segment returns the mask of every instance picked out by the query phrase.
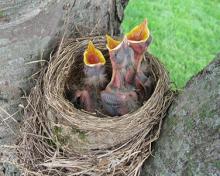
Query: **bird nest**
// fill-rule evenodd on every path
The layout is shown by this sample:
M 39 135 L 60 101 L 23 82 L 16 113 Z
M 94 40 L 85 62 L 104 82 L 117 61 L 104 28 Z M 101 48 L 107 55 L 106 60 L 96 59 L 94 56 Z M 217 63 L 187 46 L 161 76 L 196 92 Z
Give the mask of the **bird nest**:
M 154 141 L 158 139 L 161 127 L 162 121 L 173 98 L 173 94 L 170 88 L 168 74 L 158 59 L 146 52 L 145 57 L 151 64 L 156 83 L 153 94 L 141 107 L 134 112 L 118 117 L 112 117 L 106 116 L 98 112 L 94 114 L 77 109 L 69 100 L 71 95 L 71 85 L 77 84 L 81 82 L 84 75 L 82 71 L 83 65 L 82 59 L 83 53 L 87 46 L 89 39 L 97 46 L 108 59 L 108 53 L 106 47 L 106 42 L 104 36 L 79 39 L 70 39 L 66 40 L 50 60 L 48 66 L 42 69 L 38 78 L 37 83 L 32 89 L 27 101 L 24 115 L 25 119 L 22 131 L 23 133 L 19 149 L 20 161 L 22 164 L 24 173 L 28 175 L 87 175 L 139 175 L 144 162 L 151 154 L 151 146 Z M 111 77 L 111 64 L 107 61 L 107 67 L 109 78 Z

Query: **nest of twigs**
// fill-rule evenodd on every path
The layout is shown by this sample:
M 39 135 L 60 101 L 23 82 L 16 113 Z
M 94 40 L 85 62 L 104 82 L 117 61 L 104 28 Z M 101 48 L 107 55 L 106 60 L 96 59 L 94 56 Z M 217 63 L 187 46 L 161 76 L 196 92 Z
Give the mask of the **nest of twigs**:
M 24 171 L 28 175 L 95 175 L 139 175 L 143 162 L 151 155 L 151 145 L 159 136 L 162 121 L 172 100 L 173 94 L 170 88 L 168 75 L 163 66 L 157 59 L 148 53 L 145 54 L 146 59 L 150 62 L 156 81 L 156 85 L 153 93 L 149 99 L 136 111 L 116 118 L 107 116 L 101 117 L 97 114 L 90 114 L 75 108 L 68 98 L 71 91 L 71 85 L 79 82 L 83 78 L 82 67 L 82 55 L 88 44 L 88 40 L 92 40 L 96 47 L 101 50 L 107 59 L 108 55 L 105 38 L 101 37 L 97 37 L 78 39 L 70 39 L 66 40 L 50 60 L 49 65 L 45 66 L 40 73 L 36 86 L 32 89 L 27 101 L 27 105 L 25 109 L 25 122 L 23 126 L 23 135 L 20 144 L 19 152 Z M 111 76 L 111 65 L 108 61 L 109 79 Z

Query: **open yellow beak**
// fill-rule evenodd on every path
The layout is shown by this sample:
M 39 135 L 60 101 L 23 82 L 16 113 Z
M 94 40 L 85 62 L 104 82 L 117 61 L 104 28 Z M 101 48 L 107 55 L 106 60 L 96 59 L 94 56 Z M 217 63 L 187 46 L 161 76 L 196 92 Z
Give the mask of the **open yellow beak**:
M 107 48 L 111 50 L 117 47 L 121 42 L 113 39 L 113 38 L 108 35 L 106 35 L 107 44 Z
M 89 41 L 88 46 L 89 47 L 85 50 L 84 54 L 84 58 L 83 60 L 86 65 L 92 66 L 98 64 L 105 64 L 106 62 L 106 61 L 103 55 L 100 50 L 96 49 L 93 43 L 91 42 L 93 41 Z
M 149 30 L 147 24 L 147 20 L 145 19 L 142 23 L 134 27 L 130 32 L 126 34 L 128 40 L 137 41 L 144 41 L 142 40 L 146 41 L 149 37 L 150 33 L 149 35 Z

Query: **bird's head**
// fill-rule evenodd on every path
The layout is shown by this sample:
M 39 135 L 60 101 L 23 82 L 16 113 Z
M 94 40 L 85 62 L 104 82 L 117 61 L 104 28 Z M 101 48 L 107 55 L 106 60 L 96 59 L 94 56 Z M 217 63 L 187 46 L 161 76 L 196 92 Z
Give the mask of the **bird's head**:
M 89 41 L 88 46 L 84 53 L 84 58 L 83 60 L 85 65 L 92 67 L 98 65 L 103 65 L 107 62 L 106 61 L 103 55 L 100 50 L 96 49 L 93 43 L 91 42 L 93 41 Z
M 120 51 L 121 45 L 121 41 L 118 41 L 114 39 L 108 35 L 106 35 L 106 43 L 107 41 L 106 48 L 108 49 L 110 57 L 109 56 L 112 65 L 113 71 L 117 66 L 117 61 L 118 63 L 116 56 L 116 55 L 118 51 L 119 49 Z
M 146 41 L 149 37 L 150 33 L 149 35 L 149 30 L 147 24 L 147 20 L 145 19 L 142 23 L 134 27 L 131 31 L 126 34 L 126 35 L 128 39 L 128 40 L 137 41 L 137 42 L 142 41 Z
M 116 40 L 111 37 L 108 35 L 106 35 L 107 46 L 106 44 L 106 46 L 109 51 L 116 49 L 119 45 L 120 45 L 121 41 Z
M 126 67 L 125 66 L 125 65 L 130 64 L 133 56 L 134 54 L 132 53 L 134 53 L 131 47 L 129 47 L 129 45 L 126 35 L 122 41 L 118 41 L 107 35 L 106 34 L 106 39 L 107 43 L 106 47 L 108 48 L 113 69 L 116 68 Z
M 85 77 L 84 81 L 86 85 L 98 87 L 105 85 L 106 81 L 106 77 L 105 66 L 106 61 L 101 51 L 95 48 L 94 44 L 90 41 L 87 48 L 84 53 L 84 60 L 83 58 L 84 64 L 84 69 Z
M 148 47 L 151 42 L 152 38 L 149 31 L 147 24 L 147 20 L 145 19 L 142 23 L 136 26 L 129 32 L 126 35 L 130 45 L 136 52 L 140 54 L 144 52 L 147 47 Z

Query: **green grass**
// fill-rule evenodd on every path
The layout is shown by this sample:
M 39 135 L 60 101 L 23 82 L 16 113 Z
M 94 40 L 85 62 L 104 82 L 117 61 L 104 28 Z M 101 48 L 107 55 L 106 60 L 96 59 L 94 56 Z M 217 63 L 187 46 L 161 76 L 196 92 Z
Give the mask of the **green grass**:
M 131 29 L 145 18 L 148 18 L 149 28 L 153 37 L 153 42 L 149 49 L 150 53 L 160 58 L 160 59 L 165 65 L 170 74 L 171 80 L 174 81 L 178 88 L 182 88 L 189 79 L 207 65 L 215 56 L 220 50 L 220 0 L 182 0 L 130 0 L 128 5 L 125 10 L 125 16 L 122 25 L 123 32 L 127 32 Z

